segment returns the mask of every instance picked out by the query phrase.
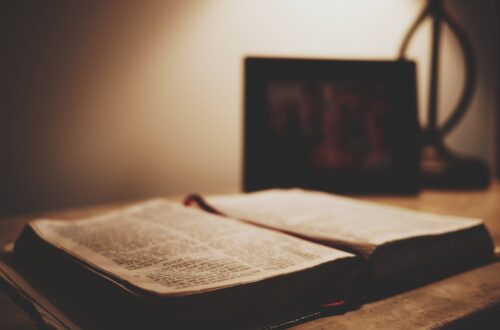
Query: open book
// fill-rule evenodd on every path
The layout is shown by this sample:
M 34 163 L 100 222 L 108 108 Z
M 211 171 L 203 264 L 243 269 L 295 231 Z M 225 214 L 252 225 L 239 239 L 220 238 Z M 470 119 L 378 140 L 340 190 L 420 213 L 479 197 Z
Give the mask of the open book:
M 162 323 L 174 327 L 200 327 L 253 328 L 324 306 L 338 306 L 352 299 L 352 288 L 383 287 L 388 289 L 421 280 L 464 266 L 488 260 L 493 254 L 492 242 L 481 220 L 448 217 L 365 203 L 327 194 L 294 190 L 271 190 L 257 193 L 210 197 L 205 200 L 199 197 L 188 197 L 186 201 L 218 215 L 159 199 L 149 201 L 105 215 L 73 221 L 39 219 L 27 225 L 17 240 L 9 262 L 22 273 L 32 278 L 32 285 L 42 287 L 41 292 L 56 293 L 53 299 L 63 301 L 64 314 L 77 323 L 89 328 L 157 326 Z M 81 310 L 93 315 L 91 319 L 81 316 Z

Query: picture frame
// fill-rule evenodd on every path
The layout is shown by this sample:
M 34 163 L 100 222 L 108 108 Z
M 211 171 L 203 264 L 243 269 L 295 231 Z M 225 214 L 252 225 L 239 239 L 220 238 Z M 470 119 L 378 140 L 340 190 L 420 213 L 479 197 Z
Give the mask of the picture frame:
M 417 112 L 416 66 L 414 62 L 406 61 L 338 60 L 248 57 L 244 61 L 245 84 L 243 188 L 245 192 L 271 188 L 287 188 L 294 187 L 344 193 L 417 193 L 420 188 L 420 135 Z

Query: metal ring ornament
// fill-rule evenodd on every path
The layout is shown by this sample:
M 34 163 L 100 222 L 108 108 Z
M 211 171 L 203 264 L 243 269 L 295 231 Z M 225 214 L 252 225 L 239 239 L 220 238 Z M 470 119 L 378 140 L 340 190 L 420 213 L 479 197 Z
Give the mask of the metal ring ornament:
M 458 41 L 464 57 L 465 69 L 465 82 L 463 87 L 461 96 L 452 113 L 441 127 L 437 128 L 437 132 L 432 132 L 442 138 L 448 134 L 460 121 L 463 117 L 472 98 L 477 77 L 476 72 L 476 68 L 473 49 L 467 38 L 466 34 L 454 18 L 447 13 L 444 8 L 441 8 L 442 19 L 449 27 L 454 34 Z M 426 18 L 434 15 L 432 8 L 432 1 L 429 1 L 429 4 L 425 7 L 409 29 L 404 38 L 399 50 L 399 59 L 403 60 L 410 41 L 417 29 Z

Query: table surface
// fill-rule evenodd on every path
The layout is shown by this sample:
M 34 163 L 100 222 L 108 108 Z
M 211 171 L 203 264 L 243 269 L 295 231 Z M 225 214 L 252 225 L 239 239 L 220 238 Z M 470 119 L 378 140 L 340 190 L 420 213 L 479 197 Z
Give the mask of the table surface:
M 409 326 L 413 328 L 426 328 L 439 326 L 468 316 L 482 309 L 489 309 L 493 306 L 500 305 L 500 262 L 463 273 L 402 294 L 364 305 L 358 310 L 342 315 L 318 319 L 298 326 L 306 329 L 330 327 L 341 328 L 349 328 L 363 325 L 364 328 L 404 328 Z M 359 199 L 437 213 L 480 218 L 484 220 L 492 236 L 496 246 L 500 246 L 500 182 L 493 182 L 487 191 L 436 191 L 426 190 L 415 196 L 358 196 Z M 73 219 L 97 214 L 114 209 L 129 203 L 120 203 L 57 211 L 0 219 L 0 246 L 15 240 L 25 223 L 31 219 L 42 216 L 64 219 Z M 4 292 L 0 291 L 0 329 L 37 329 L 37 323 Z

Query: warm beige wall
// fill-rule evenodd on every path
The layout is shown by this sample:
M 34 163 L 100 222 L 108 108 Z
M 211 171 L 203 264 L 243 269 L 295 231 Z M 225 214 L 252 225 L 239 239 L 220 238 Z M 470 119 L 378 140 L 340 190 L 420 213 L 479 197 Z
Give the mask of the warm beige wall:
M 335 58 L 395 58 L 402 35 L 424 3 L 417 0 L 262 0 L 242 1 L 218 0 L 194 1 L 178 0 L 174 1 L 122 2 L 106 1 L 76 4 L 65 1 L 53 1 L 46 5 L 33 0 L 30 8 L 12 4 L 6 30 L 11 47 L 3 64 L 8 63 L 6 96 L 2 113 L 6 135 L 2 147 L 3 168 L 0 174 L 5 184 L 0 188 L 5 212 L 70 205 L 156 194 L 181 194 L 192 191 L 213 192 L 239 189 L 241 176 L 242 132 L 242 58 L 247 54 L 260 55 Z M 493 125 L 494 69 L 498 48 L 488 44 L 498 39 L 498 25 L 488 8 L 495 6 L 493 0 L 471 1 L 454 1 L 452 9 L 472 27 L 470 31 L 479 55 L 480 82 L 470 113 L 449 140 L 457 149 L 491 160 Z M 453 39 L 447 36 L 440 103 L 445 110 L 457 95 L 461 85 L 461 58 Z M 421 60 L 420 78 L 426 78 L 429 30 L 427 26 L 421 29 L 410 48 L 411 55 Z M 420 98 L 426 97 L 426 84 L 422 79 Z

